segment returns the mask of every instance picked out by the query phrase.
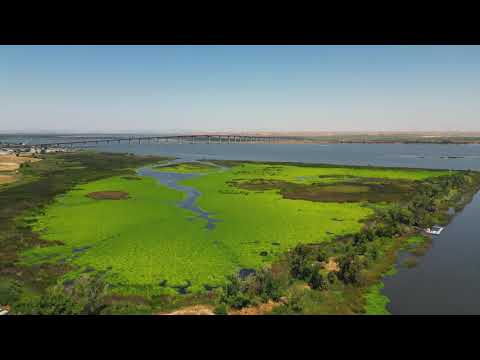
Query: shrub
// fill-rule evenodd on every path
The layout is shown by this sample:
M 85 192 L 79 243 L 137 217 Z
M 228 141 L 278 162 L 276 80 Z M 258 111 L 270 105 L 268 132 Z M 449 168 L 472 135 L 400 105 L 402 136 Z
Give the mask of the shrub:
M 338 280 L 338 278 L 335 272 L 329 272 L 327 276 L 327 278 L 330 284 L 335 284 Z
M 82 313 L 82 306 L 79 304 L 74 302 L 73 299 L 62 292 L 54 290 L 54 291 L 40 297 L 31 298 L 16 305 L 15 310 L 17 314 L 46 315 L 74 315 Z
M 227 283 L 223 290 L 220 300 L 221 302 L 230 306 L 236 309 L 239 309 L 251 305 L 253 301 L 251 294 L 249 294 L 250 290 L 245 279 L 243 281 L 236 276 L 231 276 L 227 278 Z M 253 278 L 253 276 L 248 276 L 247 278 Z
M 308 283 L 312 289 L 319 290 L 327 290 L 328 288 L 328 283 L 327 281 L 321 273 L 319 268 L 318 267 L 313 270 L 312 274 Z
M 22 292 L 22 288 L 20 283 L 19 282 L 15 280 L 10 280 L 12 281 L 8 281 L 4 284 L 0 282 L 0 304 L 11 304 L 17 301 L 19 298 Z
M 100 314 L 106 307 L 103 301 L 104 294 L 107 287 L 100 276 L 97 274 L 92 276 L 84 275 L 75 281 L 70 289 L 65 289 L 64 285 L 59 284 L 47 290 L 45 294 L 39 297 L 31 298 L 23 302 L 16 304 L 15 309 L 16 313 L 22 314 L 45 315 L 74 315 L 78 314 L 85 315 Z
M 306 245 L 297 245 L 292 251 L 289 258 L 290 270 L 291 274 L 293 278 L 305 280 L 309 278 L 312 273 L 312 269 L 310 265 L 309 256 L 311 252 Z
M 266 301 L 269 299 L 278 300 L 280 297 L 280 285 L 279 281 L 275 280 L 270 270 L 264 268 L 257 273 L 255 277 L 258 294 L 261 297 L 262 301 Z
M 226 305 L 224 304 L 220 304 L 216 306 L 213 311 L 215 315 L 228 315 L 228 309 Z

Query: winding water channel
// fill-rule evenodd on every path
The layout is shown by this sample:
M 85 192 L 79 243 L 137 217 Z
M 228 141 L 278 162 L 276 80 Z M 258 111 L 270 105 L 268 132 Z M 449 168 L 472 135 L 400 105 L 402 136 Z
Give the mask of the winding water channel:
M 207 220 L 206 227 L 209 231 L 215 228 L 215 223 L 222 221 L 214 218 L 212 213 L 205 211 L 196 205 L 197 198 L 202 194 L 199 191 L 192 187 L 178 184 L 179 182 L 193 177 L 202 176 L 199 174 L 187 174 L 171 172 L 164 172 L 156 171 L 145 166 L 137 171 L 138 175 L 152 177 L 156 179 L 162 184 L 172 189 L 182 192 L 186 194 L 185 198 L 177 205 L 180 207 L 189 210 L 198 215 L 198 217 Z M 164 164 L 158 165 L 156 167 L 162 167 L 177 163 L 185 162 L 187 160 L 178 159 Z

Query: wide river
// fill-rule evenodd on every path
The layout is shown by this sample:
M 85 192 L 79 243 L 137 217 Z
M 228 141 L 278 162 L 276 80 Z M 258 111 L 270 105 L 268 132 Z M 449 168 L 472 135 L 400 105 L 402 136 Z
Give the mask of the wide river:
M 432 249 L 425 256 L 420 258 L 418 265 L 412 269 L 401 268 L 396 275 L 385 278 L 384 294 L 390 298 L 389 311 L 394 314 L 480 314 L 480 233 L 477 221 L 480 221 L 480 196 L 478 193 L 473 201 L 459 214 L 453 220 L 440 236 L 434 237 Z M 185 144 L 113 144 L 95 147 L 100 150 L 140 154 L 165 155 L 175 156 L 184 159 L 223 159 L 342 164 L 355 165 L 370 165 L 404 167 L 463 169 L 480 170 L 480 145 L 384 144 L 340 144 L 324 145 L 238 144 Z

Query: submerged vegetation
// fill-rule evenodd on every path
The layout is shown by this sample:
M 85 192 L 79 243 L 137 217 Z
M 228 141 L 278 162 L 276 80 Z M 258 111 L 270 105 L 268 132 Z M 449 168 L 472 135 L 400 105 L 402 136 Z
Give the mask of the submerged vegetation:
M 69 154 L 43 156 L 44 160 L 21 169 L 22 181 L 0 191 L 0 302 L 12 304 L 13 312 L 43 314 L 158 313 L 198 304 L 209 305 L 216 314 L 268 312 L 279 314 L 296 313 L 385 314 L 388 301 L 380 292 L 382 276 L 391 270 L 398 250 L 403 249 L 419 254 L 428 249 L 429 239 L 418 234 L 420 228 L 449 222 L 449 208 L 462 208 L 480 186 L 480 176 L 476 172 L 435 170 L 222 161 L 182 163 L 154 166 L 166 158 L 81 152 Z M 199 175 L 181 181 L 180 185 L 191 186 L 201 193 L 196 204 L 216 219 L 215 228 L 206 228 L 206 219 L 178 206 L 183 193 L 162 185 L 155 178 L 136 176 L 135 169 L 149 164 L 157 171 Z

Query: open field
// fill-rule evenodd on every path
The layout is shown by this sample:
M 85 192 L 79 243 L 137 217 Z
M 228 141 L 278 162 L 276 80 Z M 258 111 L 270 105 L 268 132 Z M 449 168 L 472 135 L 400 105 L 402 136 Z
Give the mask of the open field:
M 1 155 L 0 156 L 0 186 L 15 183 L 20 177 L 18 173 L 18 169 L 25 163 L 34 163 L 40 161 L 41 159 L 36 158 L 29 156 L 2 155 Z
M 18 169 L 22 163 L 29 162 L 36 162 L 41 160 L 42 159 L 35 158 L 28 156 L 3 155 L 0 155 L 0 171 L 14 171 Z
M 14 183 L 19 179 L 18 170 L 23 163 L 34 163 L 39 161 L 42 159 L 35 158 L 28 156 L 3 155 L 0 155 L 0 186 Z

